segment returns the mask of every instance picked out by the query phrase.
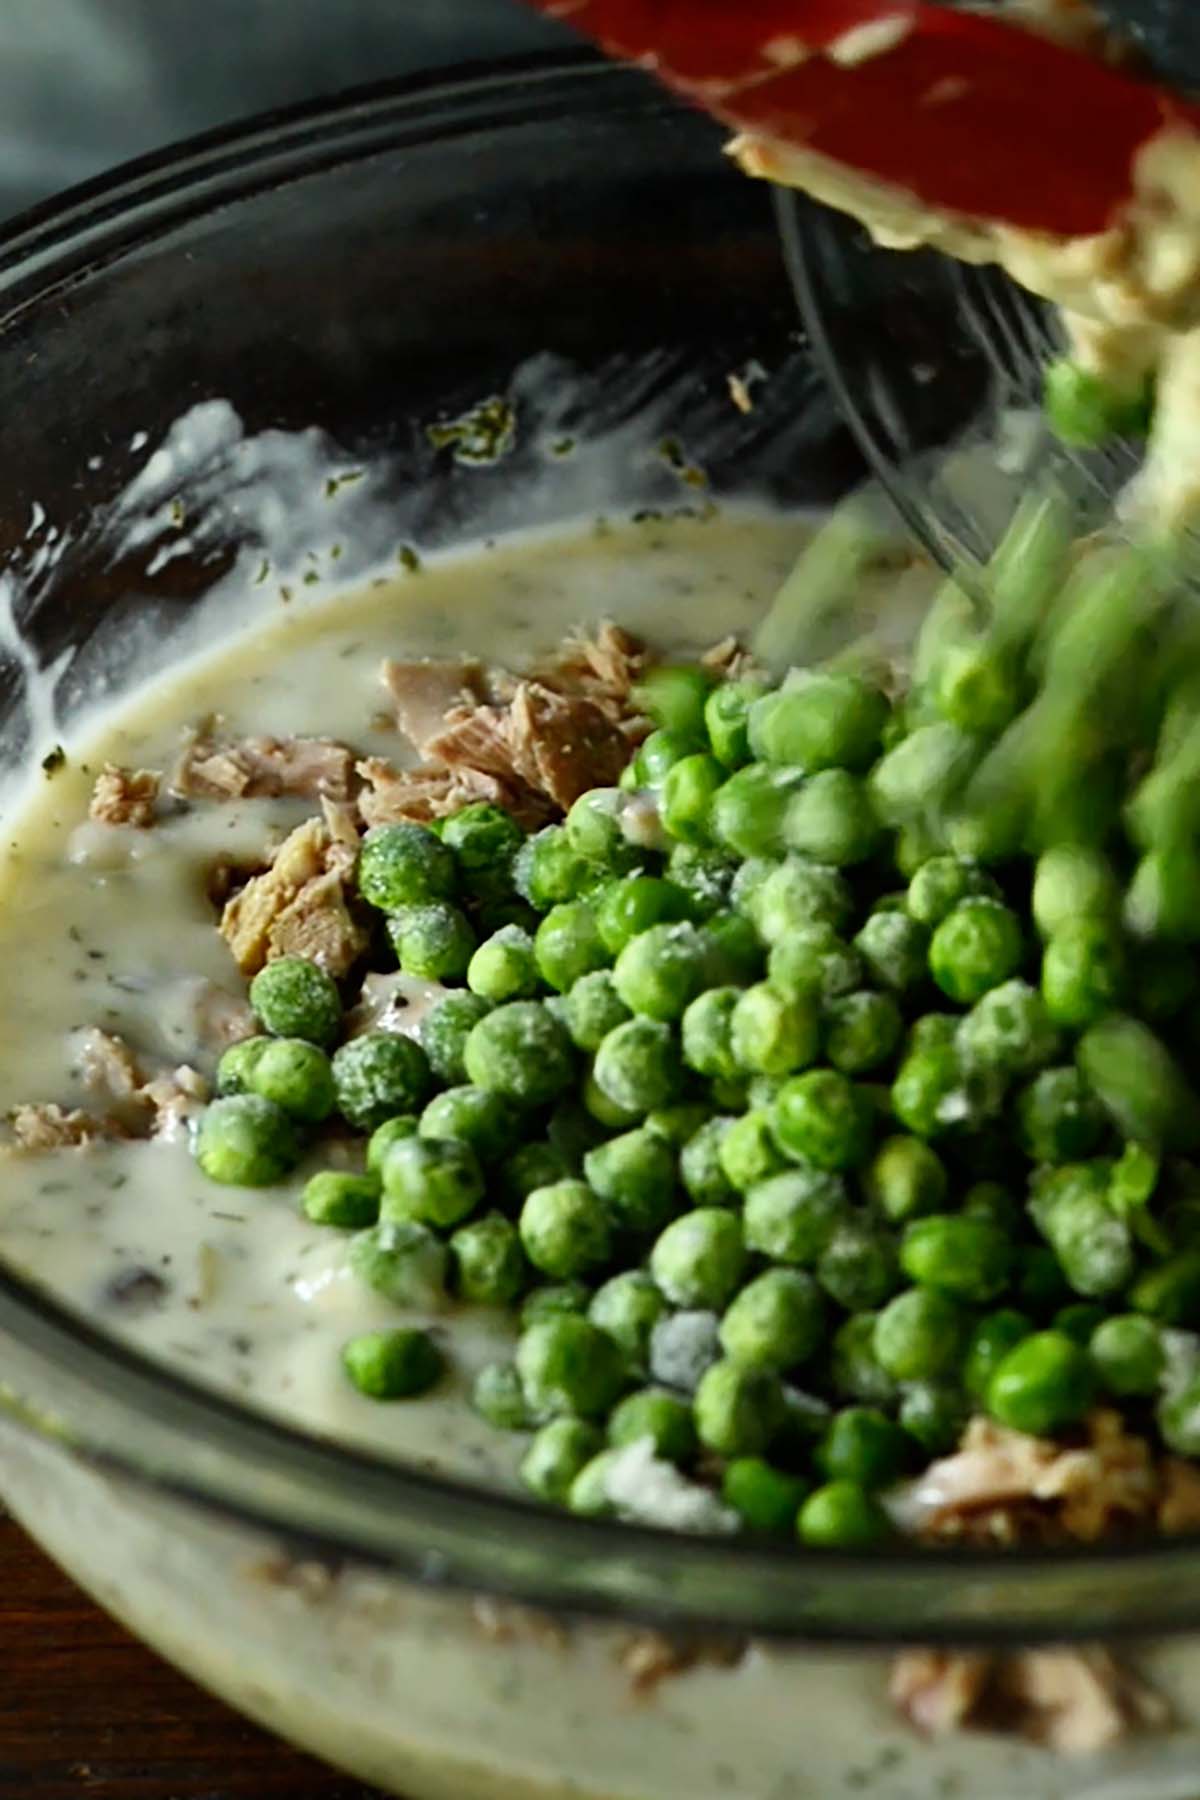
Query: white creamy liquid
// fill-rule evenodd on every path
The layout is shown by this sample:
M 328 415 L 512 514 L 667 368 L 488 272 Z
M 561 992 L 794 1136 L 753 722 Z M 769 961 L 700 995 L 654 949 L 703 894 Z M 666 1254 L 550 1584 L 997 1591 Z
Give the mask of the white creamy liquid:
M 560 1637 L 465 1595 L 349 1567 L 334 1580 L 283 1565 L 269 1539 L 89 1468 L 0 1420 L 0 1483 L 19 1515 L 104 1604 L 235 1705 L 370 1781 L 420 1800 L 816 1800 L 865 1791 L 886 1800 L 971 1794 L 974 1800 L 1195 1800 L 1198 1735 L 1191 1729 L 1131 1741 L 1099 1759 L 1064 1759 L 1012 1739 L 961 1733 L 932 1744 L 902 1725 L 887 1697 L 889 1656 L 754 1645 L 735 1668 L 701 1664 L 639 1694 L 628 1671 L 632 1626 L 579 1619 Z M 196 981 L 208 980 L 236 999 L 245 991 L 204 894 L 206 870 L 220 853 L 256 852 L 313 808 L 305 802 L 203 803 L 145 833 L 86 822 L 91 777 L 104 760 L 168 769 L 185 728 L 219 710 L 229 733 L 326 734 L 395 758 L 400 740 L 377 726 L 381 658 L 461 651 L 517 667 L 553 647 L 570 627 L 611 615 L 667 649 L 693 649 L 757 623 L 808 536 L 804 521 L 738 517 L 634 527 L 466 552 L 408 580 L 349 595 L 307 615 L 281 607 L 277 622 L 212 651 L 113 711 L 7 821 L 0 881 L 0 1108 L 33 1099 L 88 1103 L 73 1067 L 73 1032 L 93 1024 L 122 1034 L 147 1055 L 212 1067 L 195 1026 Z M 482 1482 L 512 1483 L 521 1443 L 477 1421 L 463 1399 L 470 1375 L 510 1334 L 505 1318 L 452 1308 L 434 1318 L 454 1374 L 427 1399 L 384 1407 L 360 1397 L 341 1376 L 338 1352 L 347 1335 L 403 1316 L 340 1272 L 345 1236 L 306 1222 L 297 1205 L 306 1170 L 274 1191 L 222 1189 L 201 1177 L 184 1143 L 139 1142 L 6 1157 L 0 1167 L 0 1255 L 98 1324 L 195 1376 L 310 1429 Z M 1182 1642 L 1142 1654 L 1141 1666 L 1191 1726 L 1197 1649 Z M 113 1302 L 111 1284 L 139 1268 L 162 1276 L 167 1291 L 143 1304 Z
M 207 873 L 219 855 L 255 855 L 316 808 L 310 801 L 199 802 L 147 831 L 88 822 L 90 783 L 104 761 L 168 771 L 189 726 L 220 712 L 223 734 L 329 735 L 365 752 L 403 759 L 403 741 L 388 727 L 379 667 L 384 657 L 467 654 L 517 669 L 555 647 L 571 628 L 613 616 L 663 648 L 695 649 L 753 629 L 804 543 L 806 523 L 749 515 L 595 530 L 465 551 L 411 576 L 303 613 L 280 607 L 277 621 L 190 663 L 107 715 L 6 825 L 0 883 L 0 1110 L 27 1100 L 89 1105 L 74 1064 L 79 1028 L 97 1026 L 125 1037 L 138 1052 L 211 1071 L 215 1052 L 200 1041 L 195 1014 L 198 982 L 209 981 L 238 1000 L 246 993 L 205 891 Z M 509 1315 L 455 1307 L 428 1319 L 453 1371 L 431 1399 L 385 1407 L 361 1397 L 343 1376 L 338 1349 L 354 1333 L 404 1321 L 405 1316 L 344 1270 L 347 1235 L 306 1221 L 297 1198 L 321 1151 L 285 1185 L 263 1191 L 222 1188 L 203 1177 L 183 1141 L 115 1143 L 6 1157 L 0 1172 L 0 1255 L 99 1324 L 198 1377 L 325 1435 L 369 1445 L 444 1471 L 499 1484 L 513 1481 L 517 1442 L 481 1422 L 464 1402 L 473 1374 L 511 1341 Z M 162 1278 L 166 1290 L 113 1298 L 114 1287 L 140 1269 Z

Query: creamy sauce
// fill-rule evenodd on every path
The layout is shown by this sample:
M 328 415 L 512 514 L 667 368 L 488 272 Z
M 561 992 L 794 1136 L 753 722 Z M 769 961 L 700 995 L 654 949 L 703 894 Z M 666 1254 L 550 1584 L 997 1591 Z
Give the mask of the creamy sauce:
M 217 1050 L 201 1029 L 205 1007 L 245 993 L 205 892 L 207 872 L 219 856 L 255 856 L 316 808 L 307 801 L 197 802 L 148 831 L 87 821 L 92 776 L 103 761 L 168 770 L 189 725 L 218 712 L 228 733 L 321 734 L 397 759 L 403 744 L 380 718 L 385 697 L 377 676 L 383 657 L 468 654 L 517 668 L 556 646 L 573 626 L 615 616 L 663 647 L 699 647 L 756 625 L 803 544 L 805 524 L 753 517 L 639 526 L 463 553 L 400 583 L 364 591 L 303 615 L 282 611 L 277 623 L 195 661 L 115 710 L 7 825 L 0 878 L 0 1109 L 28 1100 L 90 1103 L 76 1066 L 80 1028 L 92 1025 L 124 1036 L 142 1055 L 211 1072 Z M 426 1322 L 444 1343 L 454 1374 L 430 1401 L 383 1408 L 359 1396 L 343 1378 L 337 1351 L 348 1336 L 404 1318 L 344 1270 L 346 1236 L 306 1221 L 297 1196 L 316 1159 L 284 1186 L 261 1192 L 218 1187 L 199 1174 L 184 1138 L 8 1156 L 0 1180 L 0 1254 L 101 1325 L 198 1377 L 319 1432 L 488 1482 L 510 1482 L 516 1459 L 509 1441 L 473 1416 L 463 1397 L 477 1367 L 504 1352 L 512 1334 L 507 1315 L 449 1307 Z

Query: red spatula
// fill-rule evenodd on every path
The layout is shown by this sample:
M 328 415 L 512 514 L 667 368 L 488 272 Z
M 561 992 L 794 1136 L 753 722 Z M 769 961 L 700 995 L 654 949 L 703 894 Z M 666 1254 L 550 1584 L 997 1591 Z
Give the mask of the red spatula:
M 1132 195 L 1135 157 L 1142 146 L 1169 122 L 1200 131 L 1200 107 L 1151 82 L 1002 19 L 909 0 L 804 0 L 531 0 L 541 11 L 570 23 L 616 56 L 636 61 L 684 97 L 734 127 L 807 149 L 907 192 L 936 209 L 1061 236 L 1101 233 Z

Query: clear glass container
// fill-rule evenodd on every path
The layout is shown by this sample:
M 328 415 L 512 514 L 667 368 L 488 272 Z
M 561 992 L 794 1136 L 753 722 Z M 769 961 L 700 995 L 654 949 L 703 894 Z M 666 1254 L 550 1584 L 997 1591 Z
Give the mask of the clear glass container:
M 7 450 L 0 516 L 6 613 L 0 643 L 3 772 L 16 777 L 88 700 L 100 668 L 111 691 L 181 653 L 209 596 L 270 550 L 299 506 L 295 482 L 322 465 L 365 474 L 361 557 L 377 555 L 376 527 L 421 547 L 595 511 L 600 490 L 543 452 L 548 434 L 618 442 L 602 498 L 608 510 L 689 504 L 665 437 L 708 471 L 707 501 L 745 495 L 795 509 L 826 507 L 861 480 L 864 464 L 801 340 L 768 196 L 722 160 L 720 132 L 632 75 L 584 59 L 535 63 L 372 93 L 250 125 L 141 164 L 26 218 L 0 242 L 0 340 Z M 0 1488 L 19 1519 L 99 1599 L 164 1653 L 258 1719 L 407 1800 L 799 1800 L 863 1786 L 891 1800 L 930 1794 L 1181 1797 L 1194 1792 L 1200 1741 L 1187 1712 L 1200 1660 L 1199 1545 L 1053 1554 L 897 1553 L 868 1559 L 673 1536 L 563 1516 L 302 1435 L 137 1356 L 0 1266 Z M 1139 1638 L 1136 1654 L 1178 1706 L 1181 1725 L 1083 1766 L 1014 1741 L 973 1736 L 926 1744 L 899 1723 L 886 1697 L 896 1647 Z M 422 427 L 494 392 L 517 398 L 518 447 L 496 468 L 466 469 L 435 455 Z M 956 427 L 971 397 L 944 368 L 941 314 L 904 302 L 932 369 L 921 443 Z M 751 413 L 731 404 L 727 377 L 756 363 L 767 373 Z

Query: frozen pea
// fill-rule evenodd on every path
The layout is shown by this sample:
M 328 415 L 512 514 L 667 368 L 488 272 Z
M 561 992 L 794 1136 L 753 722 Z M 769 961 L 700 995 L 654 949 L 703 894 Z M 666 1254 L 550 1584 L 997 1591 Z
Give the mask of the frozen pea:
M 380 1201 L 380 1184 L 377 1176 L 356 1174 L 332 1170 L 322 1170 L 310 1177 L 303 1190 L 302 1207 L 306 1217 L 315 1223 L 356 1230 L 372 1225 L 378 1217 Z
M 464 1067 L 469 1081 L 519 1105 L 538 1106 L 552 1102 L 570 1085 L 575 1071 L 574 1050 L 565 1027 L 540 1001 L 514 1001 L 492 1010 L 471 1029 L 464 1051 Z
M 852 1215 L 845 1184 L 837 1174 L 812 1168 L 793 1168 L 755 1184 L 745 1196 L 744 1229 L 747 1246 L 781 1264 L 813 1268 L 837 1231 L 849 1223 Z
M 276 1037 L 301 1038 L 324 1047 L 334 1041 L 340 1029 L 342 1014 L 341 999 L 334 979 L 314 961 L 298 956 L 284 956 L 270 961 L 252 980 L 249 993 L 250 1004 L 266 1031 Z
M 387 1401 L 420 1397 L 436 1384 L 444 1369 L 444 1361 L 436 1345 L 426 1332 L 411 1327 L 363 1334 L 352 1339 L 343 1347 L 342 1358 L 346 1374 L 361 1394 L 374 1400 Z
M 661 1229 L 678 1210 L 675 1153 L 670 1143 L 661 1135 L 644 1126 L 609 1139 L 588 1152 L 584 1160 L 584 1172 L 589 1184 L 609 1205 L 617 1226 L 636 1233 L 652 1233 Z
M 746 1253 L 741 1221 L 734 1212 L 723 1208 L 697 1208 L 682 1215 L 666 1227 L 653 1246 L 649 1260 L 650 1273 L 664 1296 L 677 1307 L 721 1309 L 740 1284 L 745 1271 Z
M 521 1333 L 515 1359 L 527 1402 L 535 1415 L 547 1418 L 573 1414 L 585 1418 L 601 1418 L 608 1412 L 625 1386 L 626 1376 L 620 1349 L 606 1333 L 579 1315 L 566 1314 L 537 1321 Z
M 782 1425 L 785 1405 L 779 1377 L 769 1370 L 744 1366 L 726 1359 L 710 1366 L 701 1379 L 695 1395 L 694 1412 L 696 1431 L 704 1447 L 722 1456 L 733 1457 L 763 1454 Z
M 524 1201 L 518 1225 L 524 1250 L 534 1267 L 557 1280 L 576 1279 L 598 1270 L 608 1262 L 612 1253 L 613 1215 L 609 1204 L 583 1181 L 567 1179 L 533 1191 Z
M 385 1156 L 382 1169 L 383 1195 L 380 1217 L 385 1221 L 411 1220 L 444 1229 L 459 1224 L 475 1210 L 484 1194 L 484 1178 L 476 1155 L 466 1141 L 435 1139 L 417 1135 L 394 1144 Z
M 383 1222 L 356 1235 L 350 1242 L 347 1261 L 354 1276 L 397 1306 L 417 1308 L 435 1308 L 441 1305 L 445 1295 L 448 1261 L 446 1248 L 427 1226 L 408 1220 Z

